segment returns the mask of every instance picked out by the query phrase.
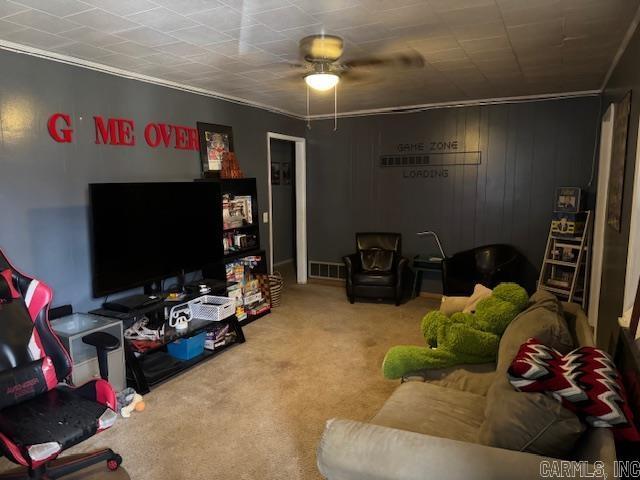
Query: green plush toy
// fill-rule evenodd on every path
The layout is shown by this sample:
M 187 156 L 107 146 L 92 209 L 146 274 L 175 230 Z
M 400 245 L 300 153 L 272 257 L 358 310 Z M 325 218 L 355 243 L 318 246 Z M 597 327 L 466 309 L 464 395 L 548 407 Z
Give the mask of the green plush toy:
M 475 314 L 458 312 L 448 317 L 440 311 L 432 311 L 426 314 L 422 321 L 421 330 L 429 347 L 409 346 L 395 346 L 388 351 L 383 362 L 383 375 L 389 379 L 397 379 L 408 373 L 429 368 L 442 368 L 465 363 L 486 363 L 495 361 L 501 336 L 511 321 L 528 305 L 528 293 L 516 283 L 502 283 L 495 288 L 490 296 L 478 302 Z

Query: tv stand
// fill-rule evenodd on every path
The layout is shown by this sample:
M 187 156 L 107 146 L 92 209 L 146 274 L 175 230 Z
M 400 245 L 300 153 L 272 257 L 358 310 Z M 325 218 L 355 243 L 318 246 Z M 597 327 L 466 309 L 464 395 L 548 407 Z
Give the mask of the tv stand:
M 124 339 L 124 348 L 126 367 L 127 385 L 133 388 L 140 394 L 147 394 L 152 387 L 169 379 L 204 361 L 208 360 L 225 350 L 237 344 L 245 342 L 244 333 L 235 315 L 221 321 L 217 322 L 192 319 L 186 331 L 177 332 L 165 319 L 165 309 L 170 309 L 177 302 L 162 301 L 125 313 L 111 311 L 103 308 L 95 310 L 90 313 L 122 320 L 124 329 L 128 328 L 136 321 L 145 317 L 149 319 L 149 328 L 164 326 L 164 335 L 155 341 L 145 341 Z M 170 356 L 167 351 L 168 344 L 180 338 L 188 338 L 203 332 L 215 330 L 228 325 L 229 337 L 224 343 L 212 350 L 205 350 L 201 355 L 189 360 L 180 360 Z M 185 302 L 199 296 L 199 294 L 189 295 L 179 303 Z
M 148 307 L 163 301 L 163 296 L 156 294 L 136 294 L 111 301 L 103 303 L 103 307 L 104 309 L 122 313 L 128 313 Z

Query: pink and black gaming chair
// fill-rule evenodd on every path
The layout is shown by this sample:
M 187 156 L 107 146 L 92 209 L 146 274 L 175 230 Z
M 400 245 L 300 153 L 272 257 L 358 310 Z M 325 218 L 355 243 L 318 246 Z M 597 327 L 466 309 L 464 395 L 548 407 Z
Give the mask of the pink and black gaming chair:
M 62 382 L 71 374 L 72 364 L 70 357 L 49 323 L 48 313 L 53 291 L 43 283 L 20 272 L 12 266 L 0 249 L 0 449 L 7 458 L 26 468 L 26 472 L 0 475 L 0 478 L 54 479 L 106 460 L 109 470 L 116 470 L 122 461 L 120 456 L 107 449 L 67 461 L 61 460 L 54 465 L 48 464 L 64 450 L 110 427 L 116 420 L 116 396 L 110 384 L 104 379 L 96 379 L 74 389 Z M 118 341 L 115 337 L 108 338 L 99 336 L 83 340 L 98 349 L 98 355 L 106 360 L 105 350 L 117 349 Z

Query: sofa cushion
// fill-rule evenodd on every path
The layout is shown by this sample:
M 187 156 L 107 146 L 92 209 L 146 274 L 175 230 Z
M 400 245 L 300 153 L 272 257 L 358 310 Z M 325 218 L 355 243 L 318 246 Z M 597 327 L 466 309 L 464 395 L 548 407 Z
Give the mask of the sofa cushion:
M 377 272 L 367 273 L 362 272 L 358 273 L 353 273 L 353 283 L 356 285 L 379 286 L 395 286 L 395 275 L 392 273 Z
M 405 381 L 425 381 L 433 384 L 439 386 L 471 393 L 479 395 L 486 396 L 495 376 L 495 363 L 485 363 L 483 364 L 463 364 L 450 367 L 429 369 L 425 369 L 411 374 L 404 377 Z
M 570 453 L 584 431 L 585 427 L 575 414 L 565 408 L 553 398 L 542 393 L 527 393 L 515 391 L 505 375 L 497 374 L 494 382 L 488 392 L 486 399 L 485 419 L 480 429 L 478 439 L 479 443 L 495 447 L 528 452 L 551 457 L 565 457 Z
M 575 345 L 563 315 L 562 306 L 555 296 L 548 292 L 539 290 L 530 298 L 530 306 L 516 317 L 509 325 L 502 336 L 500 342 L 497 363 L 497 373 L 506 379 L 506 373 L 520 346 L 530 338 L 537 338 L 544 344 L 559 351 L 564 354 L 571 350 Z
M 378 425 L 461 441 L 477 442 L 478 431 L 482 422 L 485 405 L 485 397 L 462 391 L 454 390 L 429 383 L 417 382 L 405 382 L 398 387 L 370 423 Z

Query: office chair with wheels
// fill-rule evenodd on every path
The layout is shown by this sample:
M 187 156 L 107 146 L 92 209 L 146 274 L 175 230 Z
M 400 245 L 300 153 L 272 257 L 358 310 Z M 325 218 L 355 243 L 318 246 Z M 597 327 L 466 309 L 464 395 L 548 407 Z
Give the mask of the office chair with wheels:
M 96 379 L 76 388 L 61 383 L 70 375 L 72 368 L 71 359 L 49 323 L 48 313 L 53 291 L 43 283 L 22 273 L 12 266 L 0 249 L 0 451 L 13 462 L 25 467 L 25 472 L 0 475 L 0 479 L 23 478 L 44 480 L 58 478 L 106 460 L 109 470 L 116 470 L 123 459 L 109 448 L 66 461 L 62 459 L 53 466 L 49 464 L 63 451 L 112 426 L 116 419 L 116 397 L 113 389 L 105 379 Z M 96 347 L 100 362 L 106 361 L 106 352 L 119 342 L 114 336 L 86 337 L 83 341 Z M 101 365 L 101 373 L 107 369 Z

